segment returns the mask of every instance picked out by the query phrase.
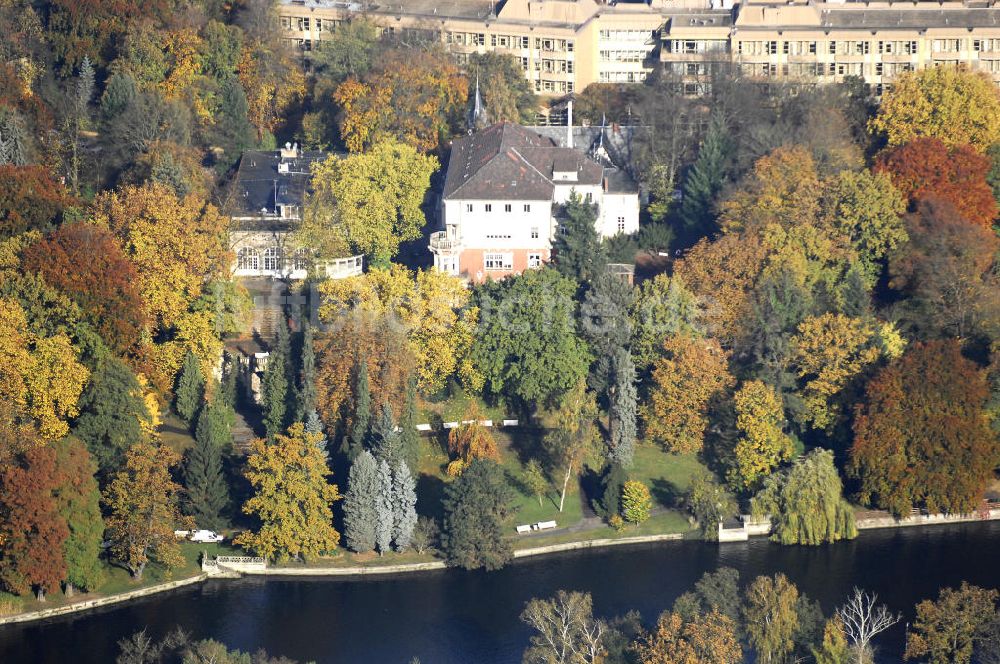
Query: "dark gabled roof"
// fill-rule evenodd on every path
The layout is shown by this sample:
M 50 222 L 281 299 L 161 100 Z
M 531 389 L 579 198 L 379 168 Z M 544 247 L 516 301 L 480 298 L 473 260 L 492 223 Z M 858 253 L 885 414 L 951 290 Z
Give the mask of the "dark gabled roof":
M 330 153 L 319 151 L 299 152 L 297 156 L 282 160 L 280 151 L 249 151 L 242 155 L 237 173 L 232 184 L 231 194 L 223 212 L 232 217 L 253 217 L 275 214 L 275 205 L 302 205 L 311 177 L 311 165 L 328 157 Z M 278 172 L 281 163 L 288 164 L 288 173 Z
M 576 183 L 594 185 L 602 183 L 603 166 L 580 150 L 560 146 L 553 139 L 521 126 L 510 123 L 499 123 L 475 134 L 456 140 L 453 145 L 443 192 L 444 199 L 493 200 L 550 200 L 554 189 L 553 172 L 577 172 Z
M 543 148 L 519 148 L 520 154 L 537 170 L 548 178 L 552 178 L 554 172 L 576 172 L 577 176 L 575 183 L 582 184 L 596 185 L 601 183 L 603 167 L 582 153 L 572 148 L 553 147 Z

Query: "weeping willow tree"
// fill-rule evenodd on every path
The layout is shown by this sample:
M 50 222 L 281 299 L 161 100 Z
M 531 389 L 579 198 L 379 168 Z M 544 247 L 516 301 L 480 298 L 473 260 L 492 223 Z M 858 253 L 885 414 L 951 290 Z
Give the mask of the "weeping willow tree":
M 758 518 L 769 514 L 775 527 L 772 539 L 783 544 L 798 544 L 817 545 L 822 543 L 854 538 L 857 534 L 855 519 L 850 506 L 842 496 L 842 483 L 833 462 L 833 454 L 830 450 L 816 449 L 795 461 L 787 470 L 772 475 L 766 480 L 762 489 L 751 501 L 752 513 Z

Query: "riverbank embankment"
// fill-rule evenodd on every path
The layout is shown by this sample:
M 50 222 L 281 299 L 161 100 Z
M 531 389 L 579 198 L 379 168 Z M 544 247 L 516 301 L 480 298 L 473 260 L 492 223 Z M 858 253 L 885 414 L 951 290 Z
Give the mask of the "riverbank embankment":
M 317 577 L 321 576 L 358 577 L 377 575 L 393 575 L 445 570 L 447 565 L 442 561 L 433 561 L 398 564 L 337 567 L 304 566 L 286 567 L 269 567 L 262 559 L 247 557 L 220 557 L 204 562 L 202 573 L 194 576 L 121 593 L 45 609 L 0 617 L 0 625 L 41 620 L 90 610 L 152 595 L 199 583 L 211 578 L 239 578 L 243 576 L 278 576 Z M 886 513 L 868 512 L 858 516 L 858 530 L 917 527 L 1000 520 L 1000 509 L 995 508 L 967 515 L 918 514 L 898 519 Z M 514 559 L 534 557 L 570 551 L 603 548 L 624 545 L 683 540 L 685 535 L 675 533 L 616 538 L 600 538 L 561 543 L 518 550 L 514 552 Z

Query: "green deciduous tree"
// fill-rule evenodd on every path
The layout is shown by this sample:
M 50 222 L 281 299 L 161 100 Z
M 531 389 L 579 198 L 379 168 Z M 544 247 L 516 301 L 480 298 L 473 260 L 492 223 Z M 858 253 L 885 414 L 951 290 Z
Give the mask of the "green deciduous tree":
M 574 190 L 565 204 L 561 213 L 559 229 L 553 243 L 554 263 L 559 273 L 579 283 L 594 280 L 605 271 L 607 261 L 596 225 L 598 210 L 597 206 L 586 201 Z
M 598 409 L 592 394 L 586 390 L 585 382 L 581 379 L 575 387 L 564 394 L 557 407 L 542 418 L 548 431 L 543 441 L 543 445 L 552 464 L 553 474 L 558 473 L 562 474 L 562 484 L 558 511 L 563 511 L 566 495 L 570 480 L 580 474 L 584 460 L 594 457 L 599 434 L 595 423 Z
M 859 259 L 860 268 L 867 284 L 872 285 L 881 274 L 885 260 L 889 254 L 907 241 L 907 233 L 901 217 L 906 208 L 906 201 L 893 185 L 890 177 L 884 173 L 872 173 L 867 170 L 856 171 L 844 170 L 835 176 L 823 196 L 823 214 L 843 233 L 849 237 Z
M 501 568 L 513 558 L 513 549 L 507 533 L 508 526 L 507 522 L 512 513 L 513 490 L 508 483 L 501 467 L 495 461 L 476 459 L 467 466 L 461 476 L 446 487 L 443 504 L 445 513 L 442 542 L 447 564 L 468 569 L 483 568 L 490 570 Z
M 665 338 L 681 334 L 696 336 L 700 333 L 698 298 L 686 288 L 681 278 L 676 276 L 672 278 L 664 273 L 645 281 L 637 288 L 630 314 L 634 332 L 632 350 L 637 370 L 644 376 L 654 362 L 664 354 L 663 343 Z
M 470 55 L 467 71 L 467 77 L 470 82 L 478 81 L 486 111 L 491 122 L 501 122 L 505 121 L 523 124 L 530 124 L 534 122 L 539 103 L 529 81 L 524 75 L 519 58 L 513 54 L 496 51 L 490 51 L 485 53 L 474 53 Z
M 578 335 L 574 299 L 576 284 L 551 269 L 538 269 L 499 281 L 485 284 L 477 290 L 476 298 L 481 314 L 472 351 L 473 362 L 485 381 L 486 390 L 495 395 L 504 395 L 526 406 L 542 406 L 555 404 L 561 395 L 578 383 L 586 374 L 590 359 L 586 346 Z
M 54 492 L 58 512 L 68 525 L 69 531 L 63 550 L 67 568 L 66 579 L 66 594 L 71 596 L 75 587 L 88 591 L 96 589 L 104 579 L 104 573 L 99 559 L 104 532 L 104 527 L 100 507 L 100 492 L 95 476 L 97 466 L 82 441 L 73 437 L 68 437 L 54 443 L 60 480 Z
M 333 552 L 341 537 L 333 527 L 332 503 L 341 498 L 336 485 L 328 483 L 329 472 L 323 451 L 318 444 L 322 434 L 307 434 L 302 423 L 294 423 L 286 435 L 278 434 L 270 444 L 260 439 L 252 441 L 246 464 L 245 475 L 255 493 L 243 506 L 243 513 L 259 518 L 260 526 L 256 531 L 246 531 L 235 539 L 234 543 L 247 548 L 268 559 L 308 559 Z
M 849 664 L 851 655 L 844 632 L 842 623 L 838 617 L 834 617 L 825 622 L 822 641 L 818 647 L 814 647 L 811 652 L 817 664 Z
M 717 481 L 713 475 L 705 470 L 694 474 L 686 499 L 686 504 L 699 524 L 704 540 L 718 540 L 718 527 L 721 522 L 737 513 L 738 506 L 735 500 L 723 485 Z
M 390 140 L 379 142 L 366 152 L 343 157 L 334 156 L 313 165 L 313 193 L 307 203 L 298 244 L 317 250 L 320 258 L 334 258 L 346 255 L 350 252 L 363 253 L 378 263 L 389 262 L 397 253 L 401 242 L 417 239 L 426 220 L 421 207 L 433 173 L 440 167 L 435 157 L 421 155 L 413 147 Z
M 856 537 L 857 531 L 853 510 L 842 496 L 842 483 L 833 461 L 833 454 L 828 450 L 816 449 L 796 460 L 787 471 L 772 475 L 765 480 L 763 489 L 751 501 L 751 512 L 758 517 L 770 515 L 774 526 L 773 539 L 784 544 L 804 544 L 813 545 Z

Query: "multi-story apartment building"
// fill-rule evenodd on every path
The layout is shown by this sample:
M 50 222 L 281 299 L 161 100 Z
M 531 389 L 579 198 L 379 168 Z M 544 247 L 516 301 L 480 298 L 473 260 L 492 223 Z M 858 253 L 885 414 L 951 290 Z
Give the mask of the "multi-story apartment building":
M 533 82 L 536 92 L 543 94 L 562 94 L 580 90 L 595 82 L 640 83 L 654 69 L 659 41 L 658 32 L 670 12 L 685 11 L 684 6 L 698 7 L 709 0 L 628 0 L 604 2 L 596 0 L 396 0 L 374 3 L 334 0 L 281 0 L 279 15 L 285 39 L 307 50 L 321 47 L 324 40 L 333 38 L 340 23 L 360 16 L 369 19 L 389 34 L 403 39 L 418 38 L 439 41 L 461 61 L 473 53 L 492 51 L 510 53 L 518 58 L 527 78 Z
M 596 229 L 602 236 L 637 232 L 639 216 L 638 187 L 628 174 L 614 165 L 605 146 L 613 141 L 605 128 L 548 127 L 537 130 L 503 122 L 453 142 L 442 198 L 442 230 L 431 235 L 430 246 L 436 268 L 478 283 L 488 278 L 496 279 L 542 265 L 550 259 L 553 241 L 560 228 L 561 209 L 574 192 L 597 207 Z M 538 132 L 563 132 L 562 141 Z
M 993 2 L 760 2 L 752 0 L 736 7 L 732 12 L 707 12 L 699 16 L 672 17 L 664 26 L 659 60 L 682 79 L 685 91 L 693 93 L 703 90 L 714 62 L 732 62 L 745 74 L 754 78 L 835 82 L 850 76 L 862 77 L 878 93 L 901 72 L 942 65 L 963 65 L 989 74 L 1000 84 L 1000 7 Z

